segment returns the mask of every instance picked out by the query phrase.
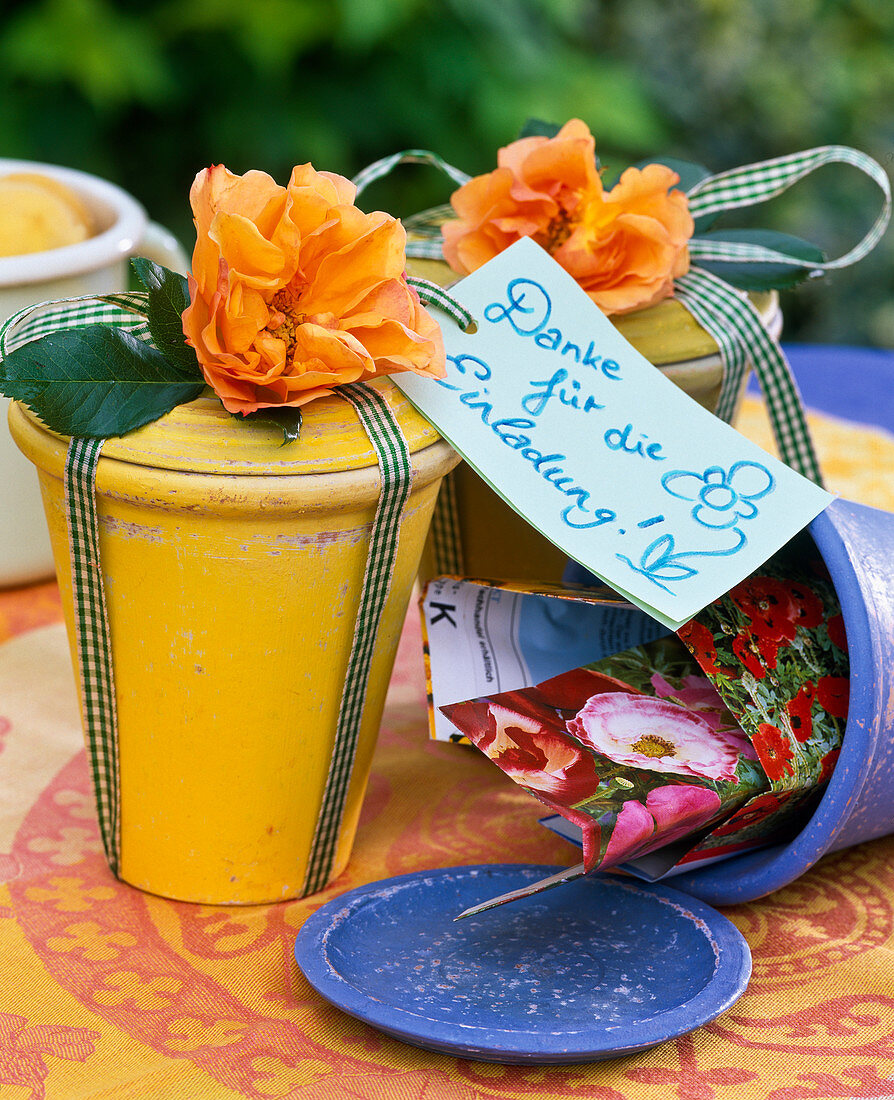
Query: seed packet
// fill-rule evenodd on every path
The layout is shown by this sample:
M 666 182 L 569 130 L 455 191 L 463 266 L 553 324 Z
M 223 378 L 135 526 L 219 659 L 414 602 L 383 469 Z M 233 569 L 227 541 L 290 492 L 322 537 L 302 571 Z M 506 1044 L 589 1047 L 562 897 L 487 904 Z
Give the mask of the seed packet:
M 691 847 L 755 795 L 768 789 L 767 779 L 751 744 L 695 660 L 675 637 L 647 644 L 535 685 L 441 708 L 454 724 L 509 776 L 552 809 L 581 827 L 585 871 L 614 866 L 685 838 Z
M 812 543 L 798 541 L 696 616 L 674 636 L 656 639 L 551 677 L 539 683 L 439 707 L 448 720 L 515 781 L 580 830 L 584 858 L 579 873 L 620 866 L 652 879 L 677 873 L 751 847 L 786 840 L 803 825 L 832 770 L 840 748 L 847 712 L 848 660 L 840 606 L 825 569 L 811 554 Z

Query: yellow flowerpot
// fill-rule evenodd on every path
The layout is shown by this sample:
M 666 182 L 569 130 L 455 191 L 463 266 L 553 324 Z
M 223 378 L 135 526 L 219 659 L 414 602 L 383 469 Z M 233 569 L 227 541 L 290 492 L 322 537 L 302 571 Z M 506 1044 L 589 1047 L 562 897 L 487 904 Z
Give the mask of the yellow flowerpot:
M 119 876 L 134 886 L 175 899 L 218 904 L 264 903 L 300 896 L 330 760 L 380 482 L 376 457 L 351 405 L 336 396 L 308 405 L 299 441 L 284 446 L 277 428 L 231 418 L 213 396 L 204 396 L 134 433 L 106 441 L 97 472 L 100 547 L 114 662 L 119 733 L 121 832 Z M 402 518 L 398 554 L 373 658 L 357 753 L 331 877 L 338 876 L 349 858 L 399 634 L 441 479 L 458 458 L 388 380 L 374 382 L 397 415 L 413 457 L 413 486 Z M 73 654 L 75 659 L 69 549 L 62 481 L 68 440 L 49 431 L 20 405 L 11 406 L 10 427 L 19 446 L 38 468 Z
M 567 558 L 496 495 L 468 465 L 461 464 L 451 476 L 456 503 L 459 543 L 462 549 L 462 573 L 473 577 L 556 582 L 560 580 Z M 615 327 L 639 352 L 696 401 L 712 413 L 716 408 L 723 380 L 723 367 L 717 344 L 678 301 L 668 299 L 652 307 L 610 318 Z M 411 260 L 408 266 L 411 274 L 448 286 L 459 278 L 443 261 Z M 782 326 L 776 291 L 751 296 L 766 325 L 777 336 Z M 420 574 L 423 581 L 442 571 L 431 538 L 423 555 Z M 745 377 L 737 400 L 745 390 Z

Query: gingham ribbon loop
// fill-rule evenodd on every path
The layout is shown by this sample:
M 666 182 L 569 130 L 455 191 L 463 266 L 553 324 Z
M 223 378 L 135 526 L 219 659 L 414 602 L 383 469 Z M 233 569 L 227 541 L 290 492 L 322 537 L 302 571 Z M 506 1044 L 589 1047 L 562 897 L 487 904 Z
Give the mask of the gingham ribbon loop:
M 358 742 L 371 663 L 380 622 L 390 586 L 394 562 L 397 554 L 402 513 L 411 486 L 411 460 L 407 444 L 386 399 L 376 390 L 361 383 L 339 387 L 338 393 L 352 404 L 376 452 L 381 476 L 381 491 L 369 538 L 369 555 L 362 584 L 353 644 L 349 658 L 330 768 L 315 831 L 303 893 L 308 894 L 321 889 L 328 881 L 332 869 Z
M 816 148 L 728 170 L 705 178 L 687 192 L 689 211 L 694 218 L 759 204 L 777 196 L 820 167 L 836 163 L 848 164 L 865 173 L 880 187 L 884 198 L 883 207 L 869 231 L 855 247 L 836 259 L 811 264 L 817 273 L 849 266 L 867 255 L 880 240 L 890 220 L 892 204 L 890 181 L 882 166 L 864 153 L 846 146 L 831 145 Z M 802 258 L 780 251 L 748 243 L 693 239 L 688 248 L 694 260 L 757 263 L 794 263 L 806 267 Z M 422 163 L 436 166 L 460 186 L 472 178 L 430 151 L 414 149 L 397 153 L 373 163 L 353 177 L 359 193 L 372 182 L 389 174 L 396 166 L 406 163 Z M 408 242 L 407 255 L 419 258 L 443 259 L 442 241 L 432 236 Z
M 475 325 L 472 314 L 444 289 L 437 284 L 416 276 L 409 276 L 407 280 L 408 285 L 415 289 L 421 301 L 434 306 L 447 313 L 463 331 L 467 331 Z
M 363 169 L 352 179 L 358 196 L 373 182 L 388 175 L 398 166 L 404 164 L 424 164 L 437 168 L 460 187 L 471 179 L 468 174 L 453 166 L 431 151 L 420 149 L 410 149 L 396 153 L 372 163 Z
M 790 467 L 822 485 L 820 468 L 796 384 L 787 361 L 776 340 L 767 331 L 747 297 L 716 276 L 695 266 L 687 275 L 674 281 L 676 297 L 716 340 L 724 365 L 724 381 L 716 415 L 725 420 L 731 419 L 747 359 L 751 360 L 764 395 L 780 456 Z M 826 146 L 726 171 L 702 180 L 688 192 L 690 213 L 695 217 L 751 206 L 775 197 L 818 168 L 833 163 L 846 163 L 866 173 L 881 189 L 884 200 L 882 209 L 865 237 L 844 255 L 831 261 L 805 263 L 801 257 L 750 243 L 697 238 L 690 241 L 689 252 L 692 260 L 746 263 L 785 263 L 811 267 L 815 275 L 850 265 L 865 256 L 878 242 L 889 223 L 892 203 L 889 179 L 879 164 L 861 152 L 844 146 Z
M 883 168 L 875 160 L 857 150 L 843 146 L 825 146 L 729 170 L 703 179 L 688 192 L 689 211 L 693 218 L 759 204 L 781 194 L 794 184 L 822 166 L 835 163 L 849 164 L 868 175 L 881 189 L 884 199 L 883 207 L 869 231 L 855 247 L 839 258 L 810 265 L 818 272 L 846 267 L 863 258 L 878 243 L 890 220 L 892 204 L 890 182 Z M 779 251 L 741 242 L 717 242 L 696 239 L 690 242 L 690 254 L 693 259 L 761 263 L 804 263 L 801 259 Z
M 409 149 L 381 159 L 361 170 L 352 180 L 356 187 L 358 196 L 373 182 L 388 175 L 397 167 L 403 164 L 422 164 L 435 167 L 446 175 L 459 187 L 470 181 L 470 176 L 431 151 L 419 149 Z M 406 254 L 408 258 L 443 260 L 439 226 L 436 231 L 419 239 L 411 239 L 407 241 Z
M 12 316 L 0 328 L 0 360 L 25 344 L 62 329 L 76 329 L 102 324 L 123 329 L 148 343 L 152 343 L 147 322 L 148 296 L 143 291 L 99 296 L 81 296 L 29 305 Z

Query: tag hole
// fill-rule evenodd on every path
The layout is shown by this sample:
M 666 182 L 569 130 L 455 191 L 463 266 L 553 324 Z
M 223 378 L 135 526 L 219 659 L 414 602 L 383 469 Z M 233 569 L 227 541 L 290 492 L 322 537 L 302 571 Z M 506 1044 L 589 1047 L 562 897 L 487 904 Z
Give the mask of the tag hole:
M 478 326 L 476 321 L 472 320 L 467 327 L 463 330 L 466 335 L 472 335 L 476 334 L 478 330 Z

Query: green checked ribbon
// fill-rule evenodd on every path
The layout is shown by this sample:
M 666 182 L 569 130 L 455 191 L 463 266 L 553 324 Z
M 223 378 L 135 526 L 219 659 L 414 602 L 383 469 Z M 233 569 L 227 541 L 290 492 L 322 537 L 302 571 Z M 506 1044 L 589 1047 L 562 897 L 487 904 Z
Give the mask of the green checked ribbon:
M 103 440 L 73 438 L 69 444 L 64 473 L 64 494 L 71 555 L 71 570 L 82 720 L 104 854 L 114 875 L 118 875 L 120 852 L 120 821 L 117 717 L 112 656 L 100 556 L 98 523 L 95 502 L 95 479 Z M 64 328 L 85 328 L 99 323 L 120 328 L 141 339 L 149 340 L 144 294 L 119 294 L 100 298 L 82 297 L 25 307 L 0 327 L 0 359 L 26 344 Z
M 442 480 L 429 530 L 436 574 L 448 574 L 458 576 L 467 576 L 462 542 L 455 473 L 451 470 Z
M 77 297 L 28 306 L 12 316 L 0 328 L 0 360 L 26 344 L 63 329 L 82 329 L 97 324 L 123 329 L 143 340 L 151 342 L 147 319 L 147 296 L 140 292 Z
M 361 383 L 339 387 L 338 393 L 353 406 L 376 452 L 381 476 L 381 492 L 369 539 L 369 550 L 336 730 L 335 744 L 314 837 L 303 894 L 315 893 L 327 883 L 332 868 L 357 746 L 371 664 L 381 617 L 390 584 L 398 543 L 402 511 L 410 491 L 411 465 L 408 446 L 385 398 L 375 390 Z
M 471 313 L 443 288 L 437 284 L 419 277 L 408 276 L 406 280 L 409 286 L 415 289 L 421 301 L 438 308 L 449 315 L 459 326 L 463 331 L 467 331 L 475 323 Z
M 722 278 L 723 264 L 778 265 L 788 268 L 807 268 L 812 276 L 854 264 L 875 247 L 886 229 L 891 216 L 891 191 L 888 176 L 875 160 L 856 150 L 842 146 L 826 146 L 731 170 L 700 180 L 687 194 L 690 212 L 697 224 L 720 213 L 761 203 L 777 196 L 821 166 L 836 163 L 848 164 L 867 174 L 881 189 L 884 199 L 882 209 L 865 237 L 843 256 L 829 261 L 805 260 L 804 256 L 744 240 L 729 240 L 710 233 L 693 238 L 689 245 L 690 258 L 697 263 L 686 275 L 675 280 L 676 297 L 716 340 L 724 366 L 724 380 L 716 414 L 722 419 L 730 421 L 748 359 L 752 364 L 763 392 L 780 456 L 790 467 L 821 485 L 822 477 L 798 388 L 779 343 L 766 329 L 746 294 Z
M 65 505 L 70 544 L 71 570 L 82 721 L 103 849 L 110 868 L 117 878 L 120 858 L 120 837 L 118 735 L 113 663 L 101 565 L 98 523 L 95 502 L 95 477 L 104 440 L 72 438 L 69 445 L 64 474 Z
M 374 387 L 359 383 L 339 387 L 338 393 L 353 406 L 377 456 L 381 483 L 378 503 L 369 538 L 369 547 L 352 646 L 348 661 L 330 769 L 318 820 L 304 891 L 319 890 L 327 880 L 332 867 L 355 756 L 371 664 L 398 548 L 401 520 L 411 483 L 411 462 L 407 444 L 387 400 Z M 103 438 L 71 438 L 64 471 L 65 506 L 69 531 L 76 641 L 83 725 L 103 847 L 110 868 L 117 877 L 120 863 L 120 805 L 115 678 L 103 580 L 95 487 Z M 123 329 L 135 337 L 152 344 L 146 319 L 146 294 L 137 293 L 45 303 L 22 310 L 0 328 L 0 359 L 30 342 L 63 329 L 108 326 Z M 441 308 L 450 308 L 449 296 L 435 286 L 429 293 L 423 285 L 419 295 L 429 294 Z M 451 313 L 460 324 L 469 323 L 468 313 L 457 304 Z

